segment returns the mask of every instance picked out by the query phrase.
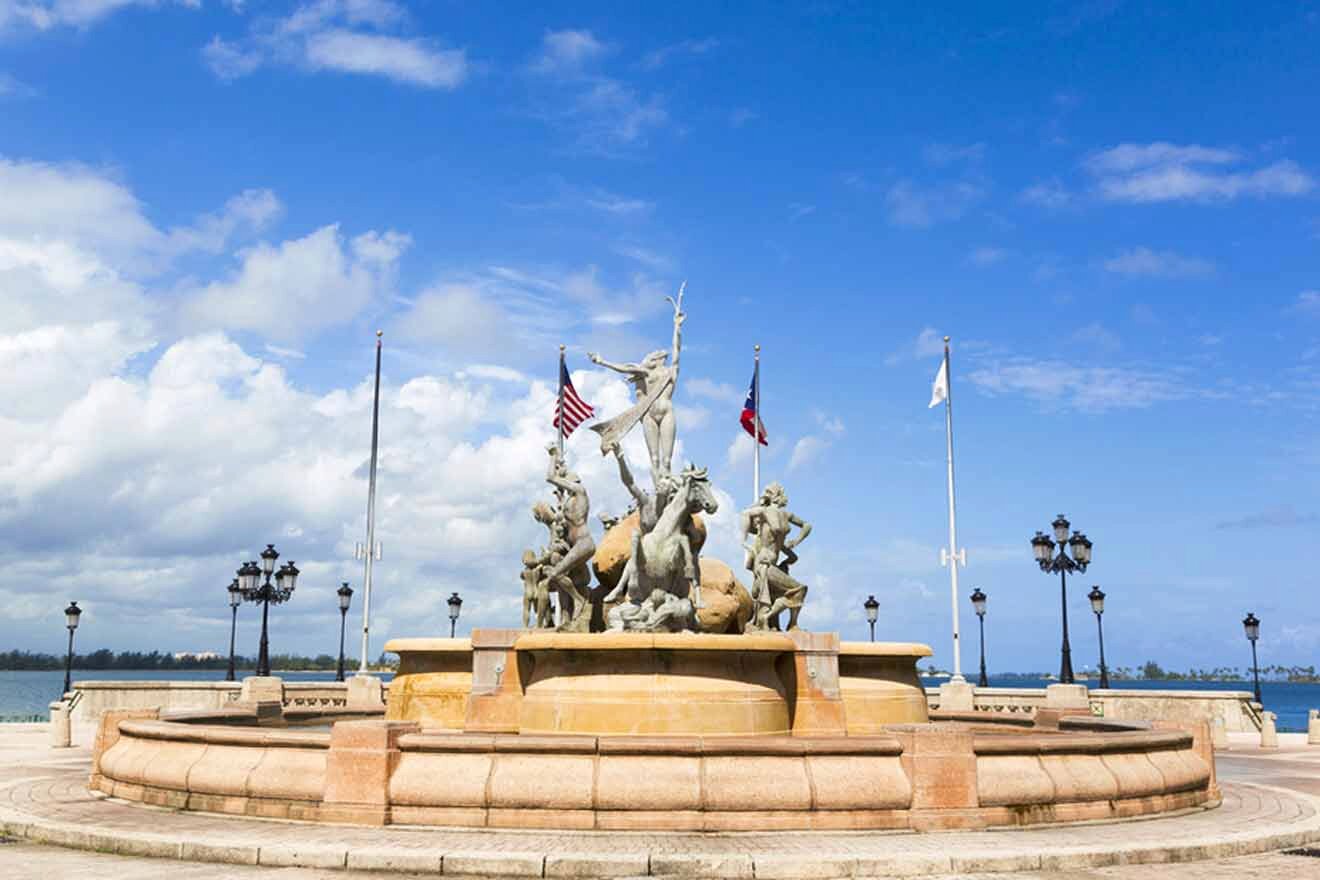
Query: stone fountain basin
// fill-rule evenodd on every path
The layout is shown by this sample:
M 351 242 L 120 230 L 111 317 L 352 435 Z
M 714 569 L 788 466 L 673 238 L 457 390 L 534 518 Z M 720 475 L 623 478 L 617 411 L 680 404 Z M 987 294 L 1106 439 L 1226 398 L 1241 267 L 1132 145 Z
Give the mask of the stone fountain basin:
M 820 679 L 833 681 L 844 706 L 841 727 L 828 733 L 877 734 L 886 724 L 927 721 L 927 698 L 917 675 L 916 662 L 932 653 L 926 644 L 892 642 L 840 642 L 830 634 L 763 633 L 738 636 L 703 634 L 562 634 L 542 631 L 477 631 L 475 652 L 472 639 L 409 638 L 389 640 L 384 649 L 401 657 L 390 687 L 386 719 L 416 721 L 423 727 L 499 733 L 574 733 L 604 735 L 777 735 L 825 731 L 793 729 L 799 697 L 811 698 L 810 690 L 799 687 L 798 672 L 807 679 L 818 664 L 811 651 L 838 654 L 834 669 L 820 668 Z M 473 701 L 474 666 L 486 680 Z M 482 640 L 493 632 L 502 638 Z
M 880 734 L 863 736 L 611 736 L 486 734 L 421 730 L 417 722 L 338 721 L 330 732 L 233 726 L 195 717 L 187 721 L 124 716 L 130 711 L 105 713 L 94 756 L 93 789 L 121 799 L 181 809 L 324 822 L 480 828 L 515 828 L 743 831 L 840 829 L 929 831 L 1120 819 L 1218 804 L 1208 730 L 1158 729 L 1045 714 L 1042 725 L 1024 726 L 1022 717 L 977 713 L 976 719 L 893 725 Z

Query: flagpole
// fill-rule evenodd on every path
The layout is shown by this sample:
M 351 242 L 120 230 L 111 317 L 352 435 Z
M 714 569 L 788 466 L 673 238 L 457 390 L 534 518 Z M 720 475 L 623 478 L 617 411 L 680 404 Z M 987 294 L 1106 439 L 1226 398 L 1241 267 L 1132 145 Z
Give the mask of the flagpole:
M 954 671 L 952 681 L 962 682 L 960 654 L 958 571 L 959 557 L 956 535 L 956 518 L 952 429 L 952 389 L 950 359 L 950 337 L 944 336 L 944 368 L 946 387 L 945 403 L 946 407 L 947 482 L 948 488 L 949 526 L 949 552 L 948 561 L 950 572 Z
M 368 671 L 369 632 L 370 606 L 375 545 L 374 533 L 375 521 L 375 505 L 378 447 L 379 407 L 382 341 L 383 331 L 378 329 L 376 346 L 375 385 L 373 403 L 368 505 L 367 510 L 367 543 L 365 555 L 362 645 L 359 670 L 359 674 L 366 675 Z
M 564 411 L 563 407 L 564 399 L 564 386 L 563 379 L 565 368 L 565 344 L 559 344 L 559 364 L 560 368 L 557 372 L 558 378 L 558 408 L 556 412 L 556 420 L 558 427 L 558 450 L 561 461 L 564 453 Z
M 754 349 L 754 376 L 753 380 L 755 409 L 754 416 L 754 433 L 753 437 L 754 455 L 754 490 L 752 502 L 754 504 L 759 500 L 760 470 L 759 464 L 762 426 L 761 415 L 762 403 L 759 376 L 759 362 L 760 344 L 755 344 Z

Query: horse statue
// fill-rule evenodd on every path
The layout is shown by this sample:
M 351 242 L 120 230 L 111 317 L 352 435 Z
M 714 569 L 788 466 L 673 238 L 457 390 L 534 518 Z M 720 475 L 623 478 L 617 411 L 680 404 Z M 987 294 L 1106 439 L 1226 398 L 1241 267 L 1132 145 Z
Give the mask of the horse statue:
M 677 486 L 651 532 L 635 537 L 630 582 L 626 586 L 628 601 L 612 610 L 609 616 L 609 628 L 615 630 L 631 629 L 649 631 L 648 620 L 651 616 L 647 603 L 657 590 L 674 597 L 688 606 L 682 628 L 695 629 L 695 610 L 700 607 L 699 562 L 692 549 L 689 533 L 693 515 L 698 513 L 713 514 L 718 510 L 718 504 L 707 477 L 707 471 L 690 465 L 678 477 Z M 667 616 L 673 617 L 672 605 Z M 677 628 L 670 624 L 665 629 Z

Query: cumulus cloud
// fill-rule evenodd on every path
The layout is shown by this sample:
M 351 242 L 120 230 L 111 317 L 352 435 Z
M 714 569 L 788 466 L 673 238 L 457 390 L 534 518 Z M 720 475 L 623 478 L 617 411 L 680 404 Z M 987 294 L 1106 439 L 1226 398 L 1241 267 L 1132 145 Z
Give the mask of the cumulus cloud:
M 391 0 L 313 0 L 298 7 L 285 18 L 257 18 L 246 37 L 229 41 L 217 35 L 202 49 L 203 61 L 219 79 L 230 80 L 249 75 L 265 64 L 291 65 L 310 71 L 327 71 L 383 77 L 403 84 L 424 88 L 453 89 L 465 82 L 470 67 L 465 50 L 440 46 L 434 39 L 398 33 L 410 20 L 406 9 Z
M 1125 143 L 1089 156 L 1082 164 L 1095 178 L 1099 193 L 1105 200 L 1135 203 L 1149 203 L 1186 200 L 1204 202 L 1229 200 L 1244 196 L 1256 197 L 1299 196 L 1312 191 L 1315 179 L 1294 161 L 1284 159 L 1255 169 L 1234 170 L 1246 160 L 1237 151 L 1194 145 L 1180 145 L 1162 141 L 1147 144 Z
M 835 440 L 845 432 L 845 426 L 840 418 L 817 412 L 814 416 L 817 426 L 817 430 L 800 438 L 793 448 L 787 469 L 791 472 L 815 460 L 832 445 Z
M 399 258 L 411 240 L 398 232 L 368 232 L 346 241 L 335 224 L 301 237 L 275 245 L 261 243 L 238 253 L 239 265 L 228 278 L 204 285 L 189 298 L 184 314 L 196 325 L 255 331 L 275 341 L 295 341 L 350 319 L 376 297 L 391 289 Z

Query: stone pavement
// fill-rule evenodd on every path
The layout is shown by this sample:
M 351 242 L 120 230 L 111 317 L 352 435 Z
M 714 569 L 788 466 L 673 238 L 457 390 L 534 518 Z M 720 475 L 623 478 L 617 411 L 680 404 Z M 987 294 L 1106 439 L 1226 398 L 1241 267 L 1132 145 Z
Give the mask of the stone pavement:
M 0 834 L 17 841 L 0 845 L 0 877 L 239 877 L 344 878 L 368 869 L 493 876 L 636 876 L 737 877 L 972 876 L 1007 871 L 1024 871 L 1026 876 L 1148 878 L 1274 877 L 1320 877 L 1320 858 L 1284 854 L 1250 855 L 1290 847 L 1320 844 L 1320 749 L 1290 746 L 1269 753 L 1238 744 L 1219 763 L 1225 804 L 1219 809 L 1137 821 L 1027 830 L 936 834 L 880 833 L 674 834 L 357 828 L 192 814 L 132 805 L 92 796 L 85 788 L 90 756 L 87 748 L 49 750 L 42 725 L 4 725 L 0 730 Z M 1180 870 L 1166 863 L 1208 859 Z M 74 742 L 88 743 L 91 736 L 79 731 Z M 54 842 L 65 849 L 33 845 Z

